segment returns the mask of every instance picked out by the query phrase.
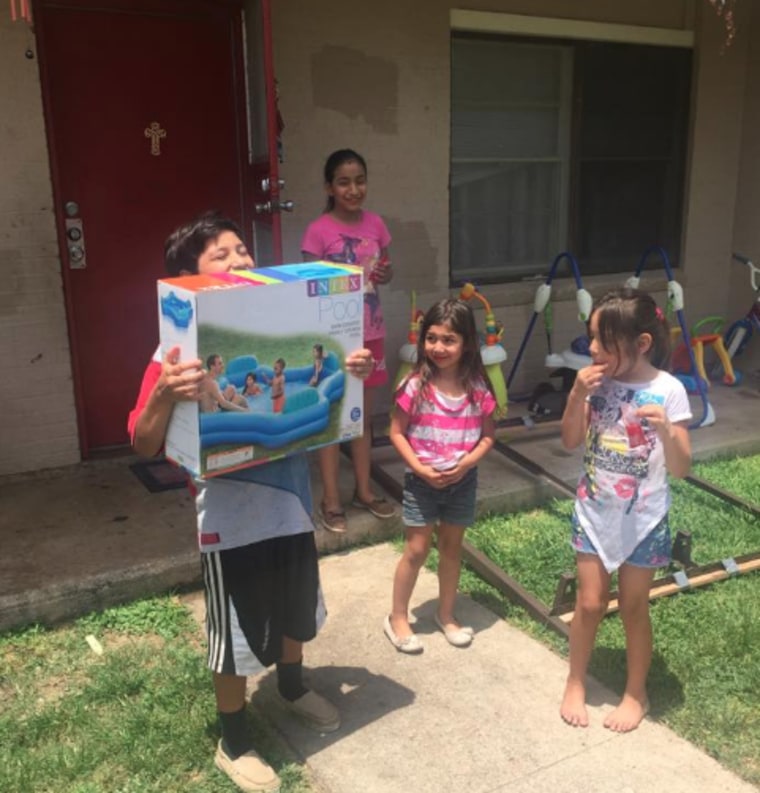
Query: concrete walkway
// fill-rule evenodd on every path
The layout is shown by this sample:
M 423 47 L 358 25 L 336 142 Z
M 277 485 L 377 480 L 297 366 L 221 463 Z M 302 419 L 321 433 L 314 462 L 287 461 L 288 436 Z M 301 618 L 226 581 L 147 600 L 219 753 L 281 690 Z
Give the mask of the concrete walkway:
M 330 698 L 340 709 L 344 723 L 338 732 L 320 737 L 296 722 L 275 701 L 276 678 L 272 671 L 251 682 L 252 705 L 262 718 L 270 719 L 299 758 L 306 763 L 320 791 L 331 793 L 438 793 L 457 790 L 472 793 L 651 793 L 656 790 L 671 793 L 757 793 L 757 789 L 722 768 L 717 762 L 648 717 L 634 733 L 619 736 L 603 728 L 602 719 L 618 699 L 613 693 L 593 682 L 590 691 L 590 728 L 572 729 L 562 722 L 557 712 L 567 670 L 567 661 L 468 598 L 460 597 L 458 615 L 478 631 L 472 647 L 463 650 L 450 647 L 431 621 L 438 589 L 436 576 L 423 569 L 411 604 L 426 651 L 418 657 L 397 653 L 382 633 L 382 620 L 389 606 L 392 576 L 398 556 L 390 545 L 383 544 L 327 557 L 320 563 L 329 616 L 324 630 L 305 649 L 305 664 L 310 685 Z M 197 615 L 203 615 L 199 596 L 194 596 Z

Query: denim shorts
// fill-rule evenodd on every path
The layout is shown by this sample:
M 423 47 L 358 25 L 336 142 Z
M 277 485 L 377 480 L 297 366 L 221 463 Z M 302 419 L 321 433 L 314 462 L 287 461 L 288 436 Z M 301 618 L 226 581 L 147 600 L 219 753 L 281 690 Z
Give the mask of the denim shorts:
M 658 568 L 667 566 L 671 560 L 671 536 L 667 514 L 636 547 L 625 563 L 633 566 L 645 568 Z M 576 552 L 599 555 L 590 539 L 578 522 L 577 516 L 573 513 L 572 518 L 572 535 L 571 544 Z
M 433 525 L 438 522 L 467 527 L 473 523 L 475 516 L 477 481 L 477 468 L 471 468 L 459 482 L 440 490 L 432 487 L 419 477 L 411 472 L 405 472 L 403 498 L 403 518 L 405 526 L 418 527 Z

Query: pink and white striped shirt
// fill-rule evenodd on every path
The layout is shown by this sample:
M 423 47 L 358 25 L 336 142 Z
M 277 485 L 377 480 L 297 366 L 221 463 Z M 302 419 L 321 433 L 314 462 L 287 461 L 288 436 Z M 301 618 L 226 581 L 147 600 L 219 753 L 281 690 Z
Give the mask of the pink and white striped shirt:
M 415 397 L 420 387 L 420 379 L 417 374 L 407 380 L 403 389 L 396 398 L 396 405 L 409 416 L 406 437 L 420 462 L 442 471 L 452 468 L 479 443 L 482 435 L 483 418 L 493 413 L 497 402 L 483 381 L 476 383 L 471 398 L 466 395 L 455 398 L 442 393 L 432 385 L 428 384 L 428 396 L 420 401 L 418 406 L 414 406 Z

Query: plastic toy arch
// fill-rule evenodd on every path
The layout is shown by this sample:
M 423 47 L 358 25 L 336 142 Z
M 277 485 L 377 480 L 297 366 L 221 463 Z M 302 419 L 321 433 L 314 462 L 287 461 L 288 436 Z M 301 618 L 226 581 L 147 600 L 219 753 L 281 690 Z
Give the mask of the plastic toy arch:
M 486 372 L 494 392 L 497 404 L 496 418 L 501 419 L 506 415 L 508 399 L 507 386 L 501 366 L 507 359 L 507 353 L 501 344 L 504 328 L 496 319 L 490 303 L 477 289 L 474 284 L 467 282 L 462 287 L 458 298 L 462 300 L 478 299 L 483 305 L 486 312 L 485 319 L 486 325 L 485 344 L 481 346 L 481 355 Z

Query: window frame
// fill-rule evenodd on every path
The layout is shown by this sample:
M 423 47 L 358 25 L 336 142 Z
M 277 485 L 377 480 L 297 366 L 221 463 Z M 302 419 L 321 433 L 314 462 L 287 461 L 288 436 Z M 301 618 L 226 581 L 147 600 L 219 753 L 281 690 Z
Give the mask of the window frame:
M 459 35 L 464 38 L 469 36 L 510 40 L 517 43 L 565 46 L 570 47 L 584 41 L 655 46 L 693 50 L 695 39 L 693 30 L 637 26 L 498 13 L 450 9 L 450 41 Z M 569 120 L 567 146 L 560 148 L 561 185 L 558 203 L 558 234 L 561 241 L 577 234 L 578 211 L 574 203 L 577 197 L 579 161 L 578 156 L 577 114 L 571 109 Z M 508 274 L 502 271 L 497 274 L 480 277 L 476 272 L 466 277 L 478 279 L 479 283 L 506 284 L 535 280 L 539 275 Z M 461 283 L 464 276 L 462 272 L 453 273 L 450 238 L 449 282 L 451 287 Z M 692 109 L 688 114 L 684 157 L 688 158 Z M 681 215 L 685 216 L 688 167 L 687 161 L 681 208 Z M 570 72 L 571 94 L 575 91 L 575 69 L 571 55 Z M 455 161 L 452 151 L 449 163 L 450 170 Z M 449 227 L 451 228 L 451 200 L 449 206 Z M 684 229 L 682 224 L 680 232 L 682 246 Z M 674 258 L 680 259 L 680 250 Z

